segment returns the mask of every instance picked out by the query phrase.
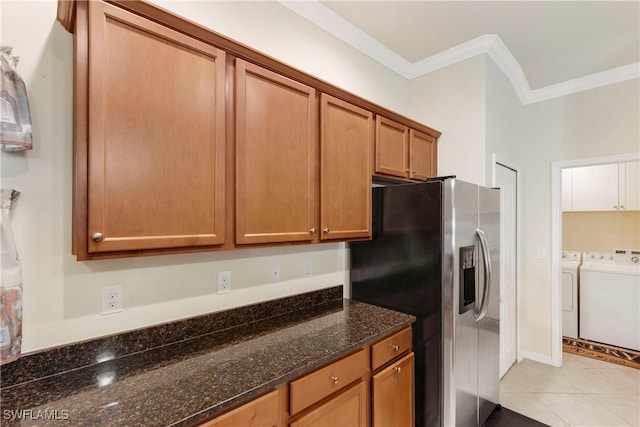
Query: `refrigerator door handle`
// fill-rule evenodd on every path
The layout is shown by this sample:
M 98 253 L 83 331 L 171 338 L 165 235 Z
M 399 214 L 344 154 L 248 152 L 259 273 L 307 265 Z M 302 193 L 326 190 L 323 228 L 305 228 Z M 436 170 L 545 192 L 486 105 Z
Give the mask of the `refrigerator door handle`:
M 486 235 L 482 229 L 475 229 L 479 239 L 482 254 L 484 270 L 484 279 L 482 297 L 482 301 L 479 309 L 474 314 L 475 321 L 478 321 L 485 317 L 489 301 L 489 294 L 492 273 L 487 240 Z

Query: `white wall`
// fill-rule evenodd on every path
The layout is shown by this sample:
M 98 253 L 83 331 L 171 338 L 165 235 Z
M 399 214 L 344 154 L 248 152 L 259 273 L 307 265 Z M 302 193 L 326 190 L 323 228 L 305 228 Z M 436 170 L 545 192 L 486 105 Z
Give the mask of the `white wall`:
M 408 88 L 406 79 L 319 28 L 277 2 L 271 1 L 200 1 L 152 0 L 152 2 L 206 27 L 273 57 L 287 64 L 401 114 L 406 114 Z
M 24 306 L 23 353 L 144 326 L 346 283 L 345 244 L 333 244 L 278 248 L 77 262 L 71 253 L 72 133 L 72 36 L 55 21 L 57 4 L 54 0 L 39 2 L 2 0 L 0 13 L 2 45 L 14 46 L 14 54 L 21 57 L 17 70 L 27 85 L 31 107 L 35 149 L 25 153 L 0 153 L 2 186 L 23 192 L 13 213 L 13 228 L 23 267 Z M 183 13 L 266 53 L 371 100 L 401 112 L 406 104 L 407 83 L 404 79 L 320 30 L 276 2 L 163 2 L 164 7 L 178 9 Z M 105 316 L 99 314 L 100 287 L 116 283 L 124 284 L 124 312 Z M 229 294 L 214 294 L 216 271 L 231 270 L 233 291 Z M 274 262 L 281 265 L 282 283 L 269 284 L 269 268 Z M 304 265 L 308 260 L 313 263 L 313 278 L 304 278 Z
M 523 107 L 510 81 L 491 59 L 486 60 L 486 82 L 487 86 L 486 93 L 486 153 L 485 157 L 486 179 L 486 184 L 491 186 L 493 179 L 493 154 L 504 160 L 508 161 L 512 164 L 523 165 L 524 148 L 522 138 L 523 114 Z
M 522 298 L 524 302 L 522 315 L 523 327 L 522 345 L 527 351 L 549 357 L 551 356 L 551 262 L 550 257 L 540 260 L 536 258 L 537 247 L 545 248 L 550 254 L 551 240 L 551 162 L 573 160 L 636 152 L 640 151 L 640 85 L 637 79 L 525 106 L 523 131 L 524 157 L 523 167 L 525 171 L 523 183 L 524 199 L 523 215 Z
M 483 185 L 487 184 L 485 160 L 486 140 L 486 96 L 485 65 L 486 57 L 482 55 L 473 57 L 461 62 L 414 79 L 409 84 L 410 89 L 409 108 L 410 112 L 415 119 L 443 132 L 438 141 L 438 176 L 455 175 L 460 179 Z

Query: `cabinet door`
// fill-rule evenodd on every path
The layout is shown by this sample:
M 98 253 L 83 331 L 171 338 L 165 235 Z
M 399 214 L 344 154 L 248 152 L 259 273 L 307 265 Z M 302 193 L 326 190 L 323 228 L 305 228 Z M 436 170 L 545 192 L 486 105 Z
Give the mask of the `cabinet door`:
M 236 152 L 237 159 L 236 206 L 236 244 L 300 241 L 309 241 L 314 237 L 311 231 L 315 226 L 316 146 L 317 148 L 315 90 L 309 87 L 247 62 L 238 59 L 236 63 Z
M 408 164 L 408 127 L 381 116 L 376 116 L 375 159 L 375 172 L 398 177 L 407 178 L 409 169 Z
M 602 165 L 573 168 L 573 209 L 579 211 L 606 211 L 617 210 L 619 205 L 618 200 L 618 163 Z
M 430 177 L 436 176 L 437 162 L 436 139 L 427 134 L 411 129 L 409 133 L 409 162 L 410 178 L 413 179 L 423 181 Z
M 360 381 L 356 385 L 337 395 L 328 401 L 295 421 L 290 423 L 290 427 L 336 427 L 340 426 L 349 427 L 365 427 L 367 424 L 367 387 L 365 381 Z M 390 423 L 389 426 L 397 424 Z
M 640 210 L 640 164 L 639 160 L 634 162 L 628 162 L 619 164 L 619 200 L 620 210 Z
M 103 2 L 88 2 L 89 12 L 88 161 L 87 208 L 88 237 L 88 253 L 224 244 L 224 196 L 225 126 L 224 87 L 225 53 L 215 48 L 138 16 Z
M 411 353 L 372 377 L 372 427 L 385 427 L 389 426 L 400 427 L 413 427 L 414 423 L 414 354 Z
M 365 238 L 371 236 L 371 175 L 371 154 L 373 147 L 373 116 L 370 112 L 322 93 L 321 98 L 321 171 L 320 180 L 321 184 L 320 195 L 322 240 L 335 239 Z
M 279 425 L 279 393 L 277 389 L 265 395 L 255 399 L 227 413 L 200 425 L 200 427 L 235 427 L 239 426 L 246 427 L 275 427 Z
M 573 168 L 562 169 L 562 211 L 573 211 Z

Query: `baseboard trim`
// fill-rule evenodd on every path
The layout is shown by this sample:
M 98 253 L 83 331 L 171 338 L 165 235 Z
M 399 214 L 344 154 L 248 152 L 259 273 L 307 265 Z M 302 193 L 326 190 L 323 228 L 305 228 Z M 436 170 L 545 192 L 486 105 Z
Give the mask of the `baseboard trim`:
M 549 356 L 543 355 L 538 353 L 526 351 L 522 351 L 521 355 L 522 355 L 523 358 L 542 363 L 554 366 L 552 358 Z

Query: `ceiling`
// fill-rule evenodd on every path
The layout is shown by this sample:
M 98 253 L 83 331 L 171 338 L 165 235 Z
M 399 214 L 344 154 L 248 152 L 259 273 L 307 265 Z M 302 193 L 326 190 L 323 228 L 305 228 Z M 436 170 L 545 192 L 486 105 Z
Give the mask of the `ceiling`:
M 640 78 L 640 1 L 393 1 L 349 0 L 327 1 L 308 0 L 304 1 L 283 1 L 283 4 L 361 51 L 408 78 L 412 78 L 481 53 L 487 53 L 509 77 L 524 104 L 634 78 Z

